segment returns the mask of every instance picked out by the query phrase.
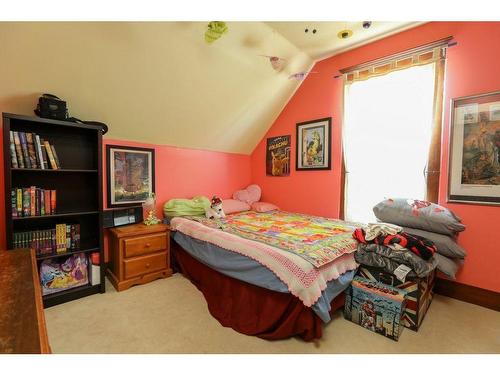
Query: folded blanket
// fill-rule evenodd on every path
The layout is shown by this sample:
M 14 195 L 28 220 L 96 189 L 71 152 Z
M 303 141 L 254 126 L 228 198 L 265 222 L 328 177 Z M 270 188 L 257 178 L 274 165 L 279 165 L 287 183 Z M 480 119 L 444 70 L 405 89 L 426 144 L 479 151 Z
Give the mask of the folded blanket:
M 386 246 L 375 244 L 367 244 L 359 243 L 355 255 L 356 262 L 363 265 L 381 268 L 386 272 L 393 273 L 396 268 L 403 264 L 411 268 L 414 272 L 407 275 L 411 276 L 424 277 L 436 268 L 438 261 L 434 256 L 427 262 L 415 254 L 405 249 L 392 249 Z
M 353 236 L 358 242 L 366 244 L 368 243 L 372 243 L 389 247 L 395 249 L 407 249 L 419 256 L 425 260 L 431 259 L 437 249 L 434 243 L 426 238 L 404 232 L 402 232 L 395 234 L 381 234 L 371 240 L 366 235 L 364 229 L 358 227 L 353 234 Z
M 191 199 L 172 199 L 166 202 L 163 209 L 165 217 L 166 216 L 172 217 L 177 216 L 190 216 L 205 215 L 205 211 L 210 205 L 210 201 L 207 197 L 203 196 L 197 196 Z
M 365 230 L 365 240 L 369 241 L 374 239 L 380 235 L 394 235 L 402 231 L 402 227 L 393 224 L 383 223 L 369 223 Z

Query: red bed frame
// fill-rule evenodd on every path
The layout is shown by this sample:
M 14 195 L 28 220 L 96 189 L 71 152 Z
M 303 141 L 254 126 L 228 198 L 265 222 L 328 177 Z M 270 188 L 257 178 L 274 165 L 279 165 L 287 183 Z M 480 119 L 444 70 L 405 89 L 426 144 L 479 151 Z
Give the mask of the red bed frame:
M 243 334 L 255 336 L 269 340 L 275 340 L 298 336 L 306 341 L 310 341 L 321 338 L 322 334 L 323 323 L 310 307 L 306 307 L 298 298 L 288 293 L 282 293 L 266 289 L 225 275 L 205 265 L 194 258 L 172 240 L 172 256 L 179 269 L 203 294 L 207 302 L 210 313 L 215 318 L 225 327 L 230 327 Z M 342 293 L 331 302 L 331 314 L 344 305 L 344 293 Z

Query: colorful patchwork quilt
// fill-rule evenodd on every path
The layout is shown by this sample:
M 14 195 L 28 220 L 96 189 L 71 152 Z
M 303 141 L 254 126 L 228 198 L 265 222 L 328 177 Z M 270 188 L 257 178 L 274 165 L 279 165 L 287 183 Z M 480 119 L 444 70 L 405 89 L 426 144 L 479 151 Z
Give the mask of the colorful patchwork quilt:
M 357 241 L 352 238 L 353 230 L 363 225 L 356 223 L 352 223 L 339 220 L 281 211 L 274 211 L 263 213 L 251 211 L 246 211 L 215 220 L 202 217 L 188 217 L 211 228 L 215 228 L 234 235 L 276 247 L 296 254 L 316 267 L 320 267 L 333 261 L 344 254 L 354 252 L 357 246 Z

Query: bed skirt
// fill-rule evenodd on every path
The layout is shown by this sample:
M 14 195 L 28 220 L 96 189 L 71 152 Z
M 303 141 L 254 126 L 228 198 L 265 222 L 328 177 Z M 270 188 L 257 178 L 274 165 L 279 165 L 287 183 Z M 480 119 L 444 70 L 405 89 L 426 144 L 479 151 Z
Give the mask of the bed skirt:
M 269 340 L 275 340 L 298 336 L 306 341 L 310 341 L 321 338 L 322 334 L 323 323 L 310 307 L 306 307 L 299 299 L 291 294 L 272 291 L 225 275 L 203 264 L 189 254 L 172 240 L 172 256 L 179 269 L 203 294 L 207 302 L 209 311 L 223 326 L 232 328 L 241 333 L 258 337 Z M 342 293 L 331 301 L 331 314 L 344 305 L 344 293 Z

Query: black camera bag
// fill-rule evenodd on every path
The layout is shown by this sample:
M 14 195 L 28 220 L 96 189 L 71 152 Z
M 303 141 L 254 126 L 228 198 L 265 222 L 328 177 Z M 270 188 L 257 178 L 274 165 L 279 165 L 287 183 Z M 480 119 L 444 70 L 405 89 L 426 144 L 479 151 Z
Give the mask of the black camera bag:
M 68 112 L 66 102 L 62 100 L 56 96 L 51 94 L 43 94 L 39 99 L 37 107 L 34 111 L 37 116 L 44 118 L 54 119 L 61 120 L 66 120 L 68 116 Z

